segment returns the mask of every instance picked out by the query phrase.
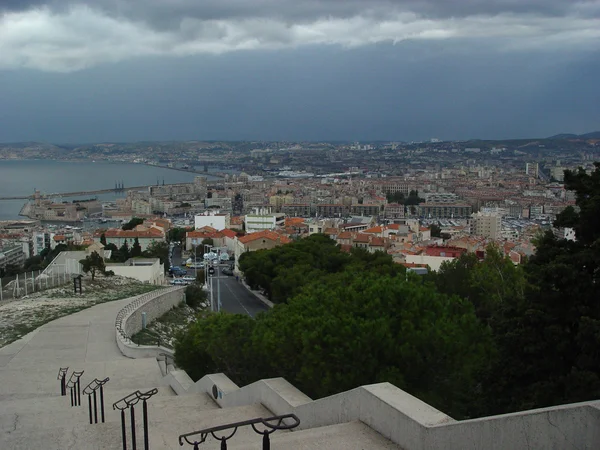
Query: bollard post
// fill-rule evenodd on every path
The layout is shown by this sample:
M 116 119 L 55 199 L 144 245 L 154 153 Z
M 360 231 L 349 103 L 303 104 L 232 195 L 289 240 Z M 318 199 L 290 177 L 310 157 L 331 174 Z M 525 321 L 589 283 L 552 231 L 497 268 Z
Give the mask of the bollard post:
M 93 423 L 92 418 L 92 409 L 91 394 L 88 394 L 88 401 L 89 417 L 89 421 L 91 425 Z
M 148 427 L 148 420 L 147 401 L 143 399 L 143 421 L 144 443 L 144 450 L 149 450 L 149 446 Z
M 98 419 L 97 400 L 97 395 L 95 389 L 93 393 L 94 407 L 94 423 L 98 423 Z
M 123 410 L 121 410 L 121 418 L 122 432 L 122 436 L 123 450 L 127 450 L 126 437 L 126 430 L 125 415 L 125 411 Z
M 101 420 L 103 424 L 105 421 L 104 403 L 103 386 L 102 384 L 100 387 L 100 398 L 101 416 Z
M 130 408 L 131 427 L 132 443 L 132 450 L 136 450 L 136 440 L 135 419 L 135 412 L 134 405 L 131 405 Z

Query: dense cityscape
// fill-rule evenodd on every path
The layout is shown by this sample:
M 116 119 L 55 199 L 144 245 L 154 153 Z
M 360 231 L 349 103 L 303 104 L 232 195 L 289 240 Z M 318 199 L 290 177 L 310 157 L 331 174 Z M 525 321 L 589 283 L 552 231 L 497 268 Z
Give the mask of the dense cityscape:
M 600 128 L 600 0 L 176 0 L 0 0 L 0 450 L 125 450 L 130 449 L 267 450 L 600 450 Z
M 228 227 L 249 233 L 268 230 L 294 240 L 321 230 L 343 245 L 387 252 L 399 263 L 439 268 L 441 263 L 463 252 L 483 252 L 490 242 L 498 243 L 515 264 L 534 253 L 532 241 L 542 230 L 550 228 L 557 214 L 575 202 L 574 193 L 566 190 L 563 183 L 564 170 L 582 168 L 589 171 L 600 152 L 598 132 L 583 136 L 560 135 L 547 139 L 508 141 L 490 141 L 395 143 L 210 142 L 107 144 L 62 147 L 38 144 L 0 145 L 0 159 L 29 159 L 86 160 L 146 164 L 199 173 L 193 183 L 149 186 L 143 190 L 129 190 L 124 197 L 112 202 L 95 201 L 93 196 L 67 202 L 56 202 L 38 193 L 24 204 L 21 214 L 34 221 L 7 221 L 2 224 L 3 271 L 18 266 L 47 247 L 53 248 L 59 243 L 79 244 L 98 238 L 98 232 L 90 229 L 108 220 L 126 222 L 134 218 L 168 217 L 177 226 L 193 226 L 194 215 L 224 215 Z M 221 177 L 209 181 L 201 174 L 210 168 Z M 124 190 L 129 180 L 120 180 L 115 190 Z M 554 230 L 562 236 L 569 236 L 570 230 Z M 164 231 L 157 239 L 167 240 Z

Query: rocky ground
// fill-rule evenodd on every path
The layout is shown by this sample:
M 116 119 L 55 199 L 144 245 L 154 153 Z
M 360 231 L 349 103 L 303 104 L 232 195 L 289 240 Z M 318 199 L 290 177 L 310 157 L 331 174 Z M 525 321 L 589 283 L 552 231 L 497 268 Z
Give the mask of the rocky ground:
M 44 324 L 63 316 L 74 313 L 97 304 L 135 296 L 160 288 L 161 287 L 145 284 L 138 281 L 116 276 L 107 278 L 101 277 L 92 282 L 90 277 L 83 278 L 82 283 L 83 294 L 74 294 L 72 284 L 34 293 L 19 299 L 0 302 L 0 347 L 7 345 Z

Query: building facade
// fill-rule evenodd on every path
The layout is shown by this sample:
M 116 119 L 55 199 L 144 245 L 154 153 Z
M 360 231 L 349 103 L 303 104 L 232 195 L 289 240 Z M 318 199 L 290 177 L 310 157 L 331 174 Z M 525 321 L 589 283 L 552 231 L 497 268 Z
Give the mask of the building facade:
M 488 238 L 494 240 L 498 239 L 502 237 L 501 222 L 501 217 L 499 213 L 485 212 L 473 213 L 471 219 L 471 234 Z

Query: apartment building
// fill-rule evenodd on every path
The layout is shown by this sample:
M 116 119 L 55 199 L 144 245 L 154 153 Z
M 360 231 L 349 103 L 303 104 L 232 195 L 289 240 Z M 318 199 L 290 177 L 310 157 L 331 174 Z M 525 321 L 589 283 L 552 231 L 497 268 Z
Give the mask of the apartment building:
M 469 218 L 472 212 L 472 206 L 467 204 L 437 204 L 433 203 L 429 204 L 419 204 L 418 211 L 420 217 L 429 219 L 442 218 L 446 219 L 457 218 Z
M 499 213 L 495 212 L 478 212 L 471 215 L 471 234 L 488 238 L 494 240 L 498 239 L 502 237 L 501 222 L 501 217 Z

